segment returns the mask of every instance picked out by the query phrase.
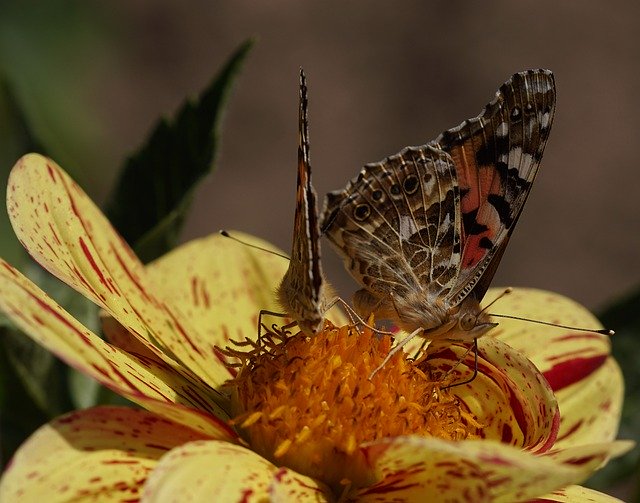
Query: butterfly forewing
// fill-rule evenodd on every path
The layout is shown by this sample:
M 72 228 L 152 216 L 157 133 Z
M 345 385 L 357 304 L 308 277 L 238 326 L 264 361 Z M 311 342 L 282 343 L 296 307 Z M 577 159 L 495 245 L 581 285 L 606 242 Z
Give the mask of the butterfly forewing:
M 495 98 L 478 117 L 465 121 L 459 126 L 443 133 L 431 144 L 448 152 L 455 163 L 461 193 L 462 231 L 462 257 L 457 283 L 448 296 L 448 302 L 454 305 L 460 302 L 473 290 L 476 297 L 481 299 L 489 285 L 499 259 L 521 212 L 536 174 L 550 130 L 555 110 L 555 87 L 552 73 L 546 70 L 530 70 L 515 75 L 499 88 Z
M 317 209 L 316 194 L 311 182 L 311 171 L 309 157 L 306 81 L 302 70 L 300 76 L 298 165 L 296 199 L 296 206 L 291 257 L 288 269 L 277 291 L 279 301 L 286 312 L 292 316 L 302 331 L 309 335 L 317 332 L 323 320 L 323 276 L 321 268 L 319 244 L 319 229 Z

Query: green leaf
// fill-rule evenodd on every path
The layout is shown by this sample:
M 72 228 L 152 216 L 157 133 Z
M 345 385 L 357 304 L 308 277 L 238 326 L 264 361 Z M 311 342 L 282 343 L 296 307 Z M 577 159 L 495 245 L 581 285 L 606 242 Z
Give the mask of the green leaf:
M 47 414 L 37 406 L 27 393 L 21 380 L 12 369 L 4 342 L 6 328 L 2 327 L 0 331 L 0 447 L 0 472 L 20 444 L 38 427 L 48 420 Z
M 107 205 L 107 214 L 111 221 L 144 262 L 151 261 L 174 247 L 196 188 L 203 178 L 213 170 L 219 146 L 221 121 L 231 88 L 253 43 L 249 39 L 239 47 L 219 73 L 194 102 L 186 101 L 172 121 L 163 120 L 157 125 L 146 144 L 140 151 L 128 160 Z
M 612 354 L 620 365 L 624 376 L 625 388 L 625 396 L 618 438 L 632 439 L 640 444 L 640 367 L 638 360 L 640 353 L 640 288 L 630 294 L 609 306 L 599 316 L 604 326 L 614 329 L 616 333 L 611 339 L 612 343 Z M 588 481 L 588 486 L 601 490 L 608 487 L 624 478 L 629 477 L 635 478 L 640 471 L 640 450 L 636 448 L 623 457 L 612 460 L 607 465 Z M 636 496 L 628 501 L 640 501 L 640 488 L 636 488 Z
M 0 78 L 0 183 L 6 188 L 9 174 L 12 167 L 20 156 L 28 152 L 41 149 L 31 133 L 24 114 L 18 105 L 16 97 L 6 82 Z M 0 234 L 2 238 L 0 242 L 0 256 L 15 265 L 22 263 L 26 257 L 26 253 L 15 236 L 11 227 L 4 203 L 0 212 Z

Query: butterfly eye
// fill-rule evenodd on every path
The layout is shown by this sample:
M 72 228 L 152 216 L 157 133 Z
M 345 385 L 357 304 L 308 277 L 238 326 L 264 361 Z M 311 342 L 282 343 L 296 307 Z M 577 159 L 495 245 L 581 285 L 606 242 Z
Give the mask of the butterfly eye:
M 459 325 L 462 330 L 467 331 L 468 331 L 474 328 L 476 324 L 476 316 L 470 313 L 467 313 L 462 316 L 459 321 Z
M 366 219 L 370 214 L 370 208 L 368 204 L 361 204 L 357 205 L 353 212 L 354 218 L 359 221 L 362 221 Z
M 401 186 L 395 183 L 390 187 L 389 191 L 393 196 L 397 196 L 401 194 Z
M 405 191 L 405 193 L 410 194 L 412 194 L 416 192 L 418 188 L 418 178 L 414 175 L 410 175 L 404 180 L 403 185 L 403 187 Z
M 513 108 L 511 112 L 511 119 L 515 121 L 516 120 L 518 120 L 521 116 L 521 112 L 520 108 L 516 106 L 516 107 Z

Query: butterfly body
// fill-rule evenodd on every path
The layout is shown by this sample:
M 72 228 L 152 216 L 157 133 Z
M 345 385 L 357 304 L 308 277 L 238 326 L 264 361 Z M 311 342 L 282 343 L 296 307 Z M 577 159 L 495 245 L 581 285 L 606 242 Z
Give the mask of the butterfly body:
M 373 313 L 379 318 L 390 318 L 406 331 L 430 339 L 475 339 L 495 326 L 479 306 L 516 223 L 535 177 L 552 121 L 555 105 L 555 89 L 552 74 L 545 70 L 529 70 L 515 75 L 498 90 L 496 97 L 479 116 L 443 133 L 435 140 L 419 147 L 408 147 L 378 163 L 369 164 L 342 190 L 329 193 L 322 218 L 322 230 L 343 258 L 346 267 L 363 288 L 354 295 L 354 307 L 361 317 Z

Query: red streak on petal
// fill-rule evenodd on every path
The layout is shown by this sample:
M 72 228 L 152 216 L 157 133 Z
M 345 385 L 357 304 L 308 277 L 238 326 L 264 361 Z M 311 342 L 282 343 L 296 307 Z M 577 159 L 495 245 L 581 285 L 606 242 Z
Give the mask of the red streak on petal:
M 210 303 L 210 297 L 205 284 L 203 281 L 201 284 L 201 293 L 203 297 L 205 307 L 209 308 L 211 304 Z
M 58 183 L 57 182 L 55 175 L 55 171 L 53 167 L 48 163 L 47 162 L 47 166 L 48 172 L 51 178 L 54 183 Z
M 90 251 L 83 238 L 79 236 L 79 242 L 85 256 L 89 262 L 91 266 L 98 276 L 100 281 L 111 293 L 115 293 L 112 289 L 111 285 L 107 282 L 105 278 Z
M 17 276 L 17 272 L 16 271 L 11 265 L 4 261 L 1 262 L 1 263 L 4 268 L 11 273 L 11 275 L 15 277 Z
M 484 462 L 502 466 L 512 466 L 512 463 L 505 459 L 495 455 L 491 456 L 482 455 L 478 458 Z
M 242 494 L 241 496 L 240 503 L 246 503 L 250 501 L 250 498 L 254 491 L 251 489 L 245 489 Z
M 598 334 L 582 333 L 577 334 L 571 334 L 555 338 L 554 340 L 558 341 L 562 341 L 580 339 L 591 339 L 602 340 L 605 336 Z
M 592 455 L 590 456 L 586 456 L 582 458 L 571 459 L 566 461 L 568 463 L 574 465 L 582 465 L 590 462 L 598 457 L 597 455 Z
M 504 477 L 493 480 L 489 480 L 487 483 L 488 486 L 492 488 L 503 484 L 510 481 L 512 477 Z
M 505 423 L 503 426 L 502 431 L 501 442 L 506 443 L 510 443 L 513 438 L 513 433 L 512 429 L 510 425 Z
M 573 384 L 583 379 L 595 371 L 604 364 L 609 355 L 599 355 L 594 357 L 582 358 L 575 358 L 556 364 L 546 371 L 543 374 L 554 391 L 557 391 Z
M 156 444 L 152 444 L 146 443 L 145 446 L 152 449 L 156 449 L 160 450 L 167 451 L 170 449 L 169 447 Z
M 191 279 L 191 287 L 194 306 L 198 306 L 199 304 L 198 287 L 198 278 L 194 275 Z
M 48 224 L 52 234 L 57 244 L 60 245 L 62 244 L 51 222 L 48 223 L 50 224 Z
M 557 408 L 556 410 L 549 435 L 545 442 L 539 447 L 532 451 L 538 454 L 543 453 L 548 451 L 556 442 L 559 429 L 560 425 L 560 412 Z
M 156 302 L 149 296 L 147 292 L 140 283 L 137 277 L 133 273 L 127 266 L 118 251 L 113 245 L 113 243 L 110 243 L 110 247 L 121 267 L 128 277 L 137 288 L 138 290 L 149 303 L 156 305 Z
M 569 428 L 563 435 L 558 436 L 557 441 L 562 440 L 570 436 L 574 433 L 582 426 L 584 420 L 580 420 Z

